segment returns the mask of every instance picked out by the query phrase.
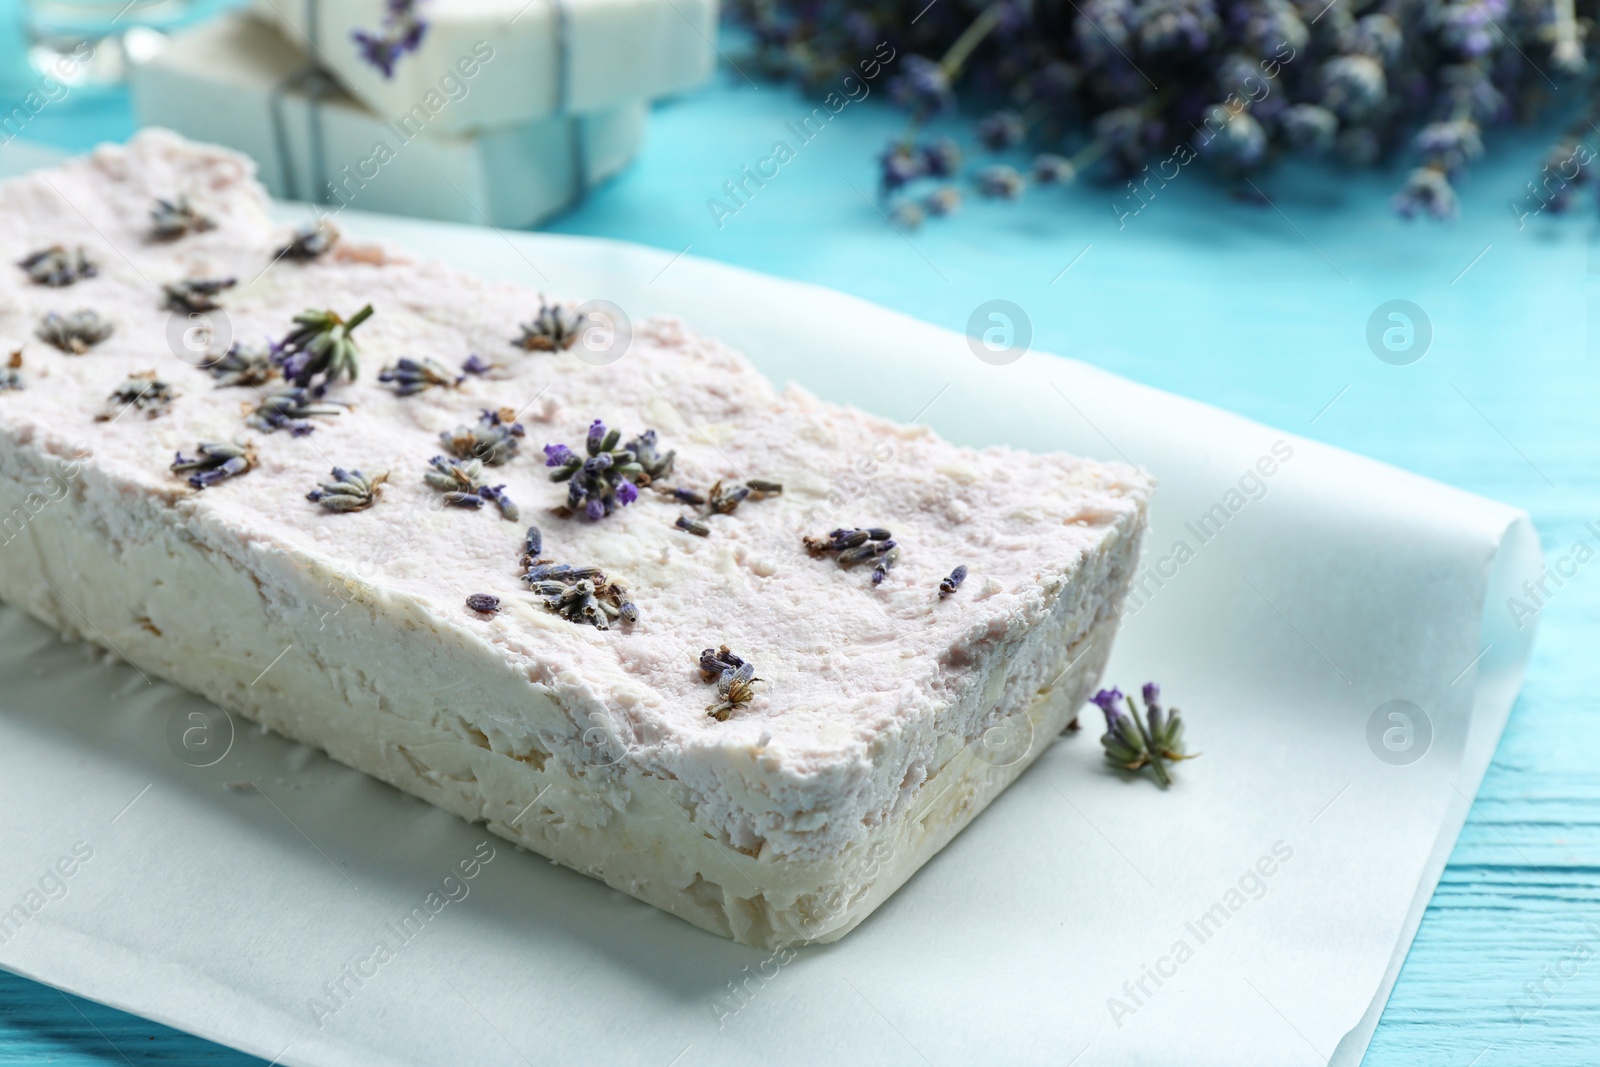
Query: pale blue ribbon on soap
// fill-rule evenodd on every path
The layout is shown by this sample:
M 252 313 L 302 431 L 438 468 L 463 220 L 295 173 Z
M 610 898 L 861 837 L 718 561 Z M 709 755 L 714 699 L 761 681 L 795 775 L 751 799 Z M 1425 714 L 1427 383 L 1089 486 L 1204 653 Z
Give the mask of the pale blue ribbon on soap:
M 313 61 L 308 61 L 305 68 L 283 79 L 271 92 L 269 106 L 274 140 L 281 166 L 286 199 L 300 200 L 284 109 L 286 99 L 297 90 L 309 99 L 309 132 L 312 182 L 316 202 L 329 203 L 331 184 L 327 176 L 325 137 L 320 102 L 339 91 L 335 80 Z M 571 45 L 570 13 L 564 0 L 547 0 L 555 17 L 557 36 L 556 116 L 567 116 L 570 99 Z M 587 120 L 585 116 L 572 116 L 569 125 L 569 142 L 573 160 L 573 184 L 567 207 L 575 206 L 584 199 L 591 183 L 586 148 L 583 135 Z M 306 0 L 307 37 L 314 52 L 321 53 L 320 0 Z

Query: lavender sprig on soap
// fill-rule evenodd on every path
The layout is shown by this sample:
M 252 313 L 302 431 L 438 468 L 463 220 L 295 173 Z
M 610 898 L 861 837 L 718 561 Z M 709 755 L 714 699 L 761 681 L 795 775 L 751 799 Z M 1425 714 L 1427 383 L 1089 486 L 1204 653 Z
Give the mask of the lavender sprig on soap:
M 355 381 L 359 374 L 359 353 L 351 334 L 374 313 L 373 305 L 367 304 L 347 320 L 331 310 L 307 310 L 294 317 L 295 328 L 276 346 L 275 357 L 286 379 L 301 387 L 310 387 L 319 375 L 323 378 L 320 389 L 341 380 Z
M 337 416 L 344 410 L 345 405 L 329 402 L 319 402 L 312 389 L 290 387 L 262 396 L 246 419 L 248 425 L 264 433 L 286 430 L 294 437 L 308 436 L 317 427 L 307 419 L 315 416 Z
M 254 451 L 249 445 L 215 442 L 200 442 L 196 457 L 186 457 L 181 453 L 177 454 L 170 469 L 177 475 L 189 474 L 188 481 L 193 488 L 203 490 L 220 482 L 246 473 L 255 467 L 256 458 Z
M 169 384 L 157 378 L 154 370 L 132 374 L 109 395 L 107 407 L 95 416 L 95 421 L 113 421 L 130 408 L 140 411 L 148 418 L 155 418 L 168 412 L 179 394 Z
M 214 221 L 194 207 L 186 196 L 180 196 L 173 200 L 157 199 L 151 209 L 151 238 L 160 241 L 171 241 L 188 234 L 206 231 L 215 228 Z
M 717 649 L 706 648 L 700 655 L 699 666 L 704 679 L 717 682 L 719 701 L 706 707 L 707 715 L 719 721 L 726 721 L 734 711 L 749 703 L 754 695 L 753 683 L 762 680 L 755 677 L 753 664 L 733 653 L 726 644 Z
M 1106 715 L 1107 729 L 1101 740 L 1107 758 L 1121 768 L 1135 772 L 1148 765 L 1163 788 L 1171 784 L 1171 776 L 1165 764 L 1192 758 L 1196 755 L 1184 752 L 1183 741 L 1184 724 L 1178 709 L 1164 710 L 1160 703 L 1160 687 L 1150 681 L 1141 688 L 1146 710 L 1142 719 L 1132 695 L 1126 697 L 1128 715 L 1119 711 L 1117 705 L 1124 700 L 1124 694 L 1115 688 L 1101 690 L 1091 699 Z
M 453 431 L 440 434 L 441 441 L 448 452 L 460 459 L 476 459 L 488 466 L 500 466 L 516 456 L 520 446 L 520 439 L 526 434 L 523 426 L 515 421 L 515 414 L 509 407 L 497 410 L 483 410 L 475 427 L 459 426 Z
M 530 526 L 526 532 L 522 565 L 525 569 L 522 579 L 530 589 L 543 596 L 545 607 L 571 621 L 590 624 L 601 630 L 609 630 L 611 618 L 631 625 L 639 620 L 639 611 L 622 585 L 611 580 L 596 567 L 575 567 L 569 564 L 557 564 L 543 557 L 543 534 L 537 526 Z
M 304 262 L 312 261 L 326 254 L 337 242 L 339 238 L 338 230 L 330 223 L 323 221 L 316 224 L 303 227 L 297 230 L 289 242 L 277 251 L 276 258 L 282 258 Z
M 332 480 L 321 484 L 319 488 L 308 493 L 306 498 L 330 511 L 349 512 L 370 508 L 376 501 L 379 488 L 387 481 L 388 471 L 371 477 L 365 476 L 359 469 L 351 470 L 335 467 L 331 471 Z
M 380 382 L 393 384 L 395 394 L 402 397 L 414 395 L 434 387 L 455 388 L 464 380 L 464 375 L 453 375 L 445 366 L 430 358 L 425 357 L 421 359 L 402 358 L 392 365 L 382 369 L 378 377 Z
M 113 325 L 91 309 L 80 309 L 63 315 L 51 311 L 39 321 L 36 332 L 38 338 L 68 354 L 81 355 L 110 336 L 113 331 Z
M 217 387 L 245 386 L 256 387 L 271 381 L 279 375 L 280 369 L 274 361 L 274 354 L 271 345 L 250 345 L 243 342 L 234 342 L 227 351 L 207 368 L 215 380 Z
M 443 494 L 445 503 L 449 506 L 474 510 L 480 509 L 485 502 L 494 502 L 503 518 L 515 522 L 519 517 L 519 510 L 506 492 L 504 485 L 489 486 L 483 481 L 483 462 L 477 459 L 456 459 L 443 456 L 434 456 L 429 460 L 430 468 L 424 475 L 424 482 Z
M 781 483 L 764 479 L 748 479 L 744 484 L 726 484 L 719 479 L 705 495 L 687 487 L 661 488 L 660 492 L 677 502 L 702 509 L 702 518 L 680 515 L 675 522 L 675 527 L 701 537 L 710 536 L 711 528 L 707 521 L 713 516 L 733 514 L 745 500 L 759 501 L 771 496 L 781 495 L 784 489 Z
M 546 465 L 554 469 L 550 477 L 553 482 L 569 482 L 568 501 L 559 511 L 565 514 L 583 513 L 590 521 L 596 521 L 637 500 L 639 486 L 650 484 L 652 479 L 670 473 L 675 453 L 657 454 L 655 431 L 648 431 L 619 449 L 621 432 L 608 428 L 598 419 L 592 422 L 585 440 L 585 456 L 562 444 L 545 445 Z
M 179 282 L 163 284 L 163 290 L 166 308 L 181 313 L 198 313 L 217 309 L 220 305 L 216 301 L 215 296 L 237 284 L 234 277 L 209 279 L 187 279 Z
M 817 557 L 832 554 L 841 567 L 849 568 L 861 563 L 873 562 L 871 584 L 877 586 L 883 582 L 900 557 L 900 550 L 890 530 L 873 526 L 872 528 L 836 528 L 825 537 L 805 536 L 803 542 L 808 552 Z
M 58 245 L 32 253 L 17 265 L 27 272 L 32 282 L 49 287 L 62 287 L 69 286 L 80 280 L 94 277 L 98 272 L 96 265 L 89 259 L 81 247 L 71 251 Z
M 576 341 L 586 320 L 585 316 L 568 309 L 565 305 L 544 303 L 541 296 L 541 306 L 533 321 L 521 325 L 522 335 L 511 342 L 527 350 L 534 351 L 559 352 L 570 348 Z

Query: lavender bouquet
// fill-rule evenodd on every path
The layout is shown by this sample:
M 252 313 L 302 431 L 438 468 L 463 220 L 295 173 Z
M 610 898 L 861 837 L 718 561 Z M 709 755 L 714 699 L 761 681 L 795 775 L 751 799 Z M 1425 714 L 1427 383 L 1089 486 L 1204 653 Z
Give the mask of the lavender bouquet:
M 1594 0 L 1043 0 L 1037 2 L 949 0 L 847 4 L 777 0 L 732 0 L 731 18 L 750 33 L 758 67 L 768 75 L 818 87 L 850 74 L 858 59 L 886 40 L 896 51 L 891 97 L 910 113 L 906 132 L 887 146 L 880 160 L 882 192 L 903 224 L 956 210 L 962 182 L 984 197 L 1017 198 L 1030 186 L 1065 184 L 1087 173 L 1130 188 L 1130 211 L 1192 163 L 1200 163 L 1248 199 L 1266 199 L 1255 177 L 1287 156 L 1318 157 L 1356 168 L 1399 157 L 1415 163 L 1392 205 L 1403 216 L 1453 217 L 1457 211 L 1456 182 L 1484 151 L 1484 128 L 1530 117 L 1559 100 L 1583 105 L 1533 181 L 1510 203 L 1519 220 L 1542 211 L 1562 212 L 1592 175 L 1595 93 L 1585 45 L 1597 14 Z M 923 136 L 929 119 L 955 109 L 958 91 L 965 102 L 987 110 L 973 131 L 989 162 L 973 167 L 956 140 Z M 1032 160 L 1021 166 L 1003 160 L 1024 150 Z

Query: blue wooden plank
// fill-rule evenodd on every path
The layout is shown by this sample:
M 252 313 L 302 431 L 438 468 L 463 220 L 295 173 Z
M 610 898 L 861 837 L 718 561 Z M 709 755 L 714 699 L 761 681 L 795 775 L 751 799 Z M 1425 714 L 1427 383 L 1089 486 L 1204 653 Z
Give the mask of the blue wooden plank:
M 1553 559 L 1600 522 L 1600 436 L 1594 432 L 1596 272 L 1588 220 L 1516 228 L 1508 204 L 1543 149 L 1539 135 L 1504 136 L 1491 144 L 1499 159 L 1474 174 L 1456 226 L 1401 225 L 1382 205 L 1401 174 L 1347 176 L 1284 172 L 1265 185 L 1275 208 L 1235 203 L 1200 174 L 1185 174 L 1119 225 L 1112 207 L 1127 191 L 1092 187 L 1030 195 L 1019 205 L 977 204 L 916 234 L 897 234 L 872 205 L 873 156 L 900 120 L 873 100 L 849 108 L 805 145 L 786 126 L 813 105 L 788 89 L 752 88 L 730 76 L 709 90 L 660 107 L 639 164 L 552 228 L 640 241 L 663 248 L 663 264 L 681 250 L 828 285 L 959 330 L 978 301 L 1001 295 L 1028 308 L 1040 346 L 1525 507 L 1532 513 Z M 1550 597 L 1527 685 L 1365 1059 L 1368 1065 L 1591 1065 L 1600 1060 L 1600 959 L 1600 912 L 1600 775 L 1593 770 L 1595 650 L 1600 633 L 1600 560 L 1592 561 Z M 0 1063 L 246 1063 L 247 1057 L 13 977 L 0 974 Z M 1407 368 L 1378 362 L 1363 339 L 1370 311 L 1393 297 L 1422 304 L 1436 328 L 1428 357 Z M 42 119 L 38 134 L 71 149 L 127 128 L 126 106 L 113 98 L 78 123 L 67 113 Z M 717 226 L 708 203 L 785 138 L 796 156 Z M 872 382 L 881 410 L 896 411 L 894 382 Z

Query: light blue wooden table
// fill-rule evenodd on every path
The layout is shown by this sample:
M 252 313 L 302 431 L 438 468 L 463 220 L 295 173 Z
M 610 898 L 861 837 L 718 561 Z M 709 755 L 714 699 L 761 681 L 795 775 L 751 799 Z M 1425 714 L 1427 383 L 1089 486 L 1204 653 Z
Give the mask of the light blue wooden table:
M 1091 186 L 1032 195 L 1017 205 L 978 204 L 909 236 L 895 231 L 872 203 L 874 156 L 899 119 L 875 99 L 849 107 L 803 148 L 785 127 L 814 106 L 788 89 L 752 86 L 727 69 L 711 89 L 659 107 L 638 164 L 551 229 L 618 237 L 831 286 L 958 330 L 981 301 L 1003 296 L 1027 310 L 1038 347 L 1088 360 L 1117 372 L 1527 508 L 1553 561 L 1600 524 L 1600 434 L 1596 430 L 1596 321 L 1600 263 L 1591 216 L 1517 226 L 1510 204 L 1546 144 L 1532 133 L 1490 139 L 1498 161 L 1475 172 L 1455 226 L 1400 224 L 1384 206 L 1400 175 L 1278 173 L 1262 187 L 1276 206 L 1238 204 L 1198 172 L 1187 172 L 1118 225 L 1119 190 Z M 1600 559 L 1567 578 L 1538 615 L 1542 632 L 1525 690 L 1396 987 L 1366 1061 L 1372 1067 L 1600 1064 L 1600 958 L 1600 887 L 1600 729 L 1594 718 L 1600 624 Z M 0 973 L 0 1063 L 256 1062 L 185 1035 Z M 29 137 L 74 150 L 130 132 L 126 101 L 116 96 L 47 110 L 30 125 Z M 1389 299 L 1411 300 L 1426 311 L 1434 336 L 1425 358 L 1405 367 L 1379 361 L 1365 340 L 1369 316 Z M 744 166 L 768 156 L 776 139 L 789 139 L 796 156 L 718 228 L 707 202 Z M 0 92 L 20 91 L 16 40 L 0 36 Z M 9 35 L 10 3 L 0 3 L 0 27 Z

